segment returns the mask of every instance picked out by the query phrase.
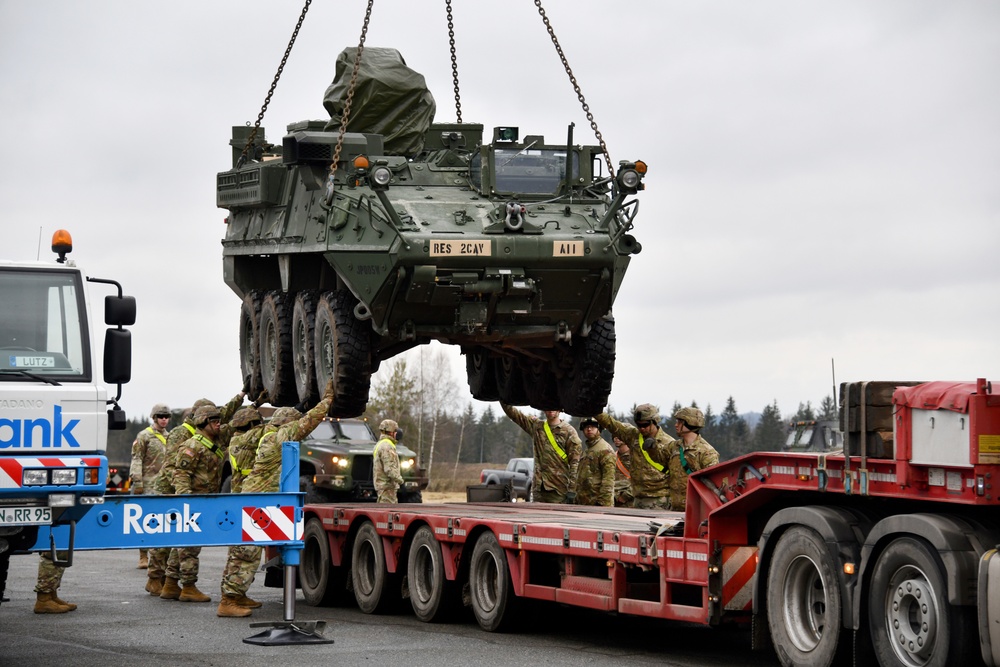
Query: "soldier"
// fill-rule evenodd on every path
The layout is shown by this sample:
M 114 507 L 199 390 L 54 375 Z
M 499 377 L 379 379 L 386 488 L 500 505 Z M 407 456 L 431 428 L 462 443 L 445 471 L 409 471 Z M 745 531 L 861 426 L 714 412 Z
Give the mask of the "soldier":
M 251 472 L 256 455 L 259 442 L 264 434 L 263 418 L 255 406 L 247 406 L 237 411 L 230 423 L 234 431 L 228 449 L 231 470 L 230 487 L 230 493 L 239 493 L 244 479 Z
M 578 470 L 582 446 L 581 442 L 574 428 L 566 422 L 560 419 L 560 411 L 544 411 L 545 419 L 529 416 L 507 404 L 501 403 L 502 408 L 509 418 L 532 437 L 534 456 L 534 474 L 533 487 L 535 500 L 541 502 L 573 504 L 575 500 Z
M 609 444 L 602 438 L 599 425 L 595 417 L 586 417 L 579 422 L 584 435 L 586 447 L 580 460 L 578 477 L 576 505 L 613 506 L 616 455 Z
M 385 419 L 379 424 L 380 438 L 374 449 L 373 482 L 378 495 L 377 503 L 398 503 L 397 492 L 404 482 L 400 472 L 400 464 L 396 447 L 398 426 L 396 422 L 390 419 Z
M 278 492 L 283 441 L 300 441 L 313 431 L 326 416 L 333 401 L 333 385 L 332 380 L 327 384 L 321 401 L 303 417 L 296 408 L 286 407 L 276 410 L 269 424 L 261 430 L 255 429 L 240 440 L 240 448 L 261 434 L 256 444 L 256 456 L 251 470 L 243 480 L 240 492 L 247 493 Z M 230 548 L 221 586 L 222 597 L 216 613 L 220 617 L 243 617 L 251 615 L 253 609 L 263 605 L 246 595 L 259 565 L 262 551 L 261 547 L 249 545 Z
M 62 577 L 66 568 L 52 563 L 50 552 L 41 552 L 36 585 L 34 589 L 36 593 L 36 602 L 34 606 L 34 613 L 38 614 L 45 613 L 64 613 L 78 609 L 76 604 L 66 602 L 58 597 L 57 591 L 61 583 Z M 68 558 L 68 552 L 61 551 L 56 554 L 60 560 Z
M 705 440 L 700 435 L 700 431 L 705 425 L 704 415 L 700 409 L 693 407 L 683 407 L 674 414 L 675 428 L 680 439 L 673 442 L 670 449 L 669 468 L 669 485 L 672 510 L 684 511 L 686 504 L 687 477 L 693 472 L 717 464 L 719 460 L 718 452 Z
M 155 494 L 153 482 L 163 464 L 166 444 L 166 427 L 171 417 L 170 408 L 164 404 L 155 404 L 150 414 L 151 425 L 139 433 L 132 445 L 130 470 L 131 488 L 132 494 L 140 495 L 146 493 Z M 140 549 L 138 569 L 148 569 L 148 549 Z M 157 574 L 157 578 L 163 577 L 162 569 Z
M 674 441 L 666 432 L 659 428 L 659 418 L 658 409 L 649 403 L 637 406 L 633 414 L 634 426 L 622 423 L 603 412 L 596 417 L 601 427 L 610 431 L 612 435 L 621 439 L 628 447 L 631 453 L 629 459 L 633 498 L 633 507 L 651 509 L 670 509 L 670 499 L 668 487 L 668 472 L 669 444 Z
M 158 596 L 162 599 L 177 600 L 181 591 L 177 584 L 179 577 L 179 550 L 174 548 L 160 548 L 149 550 L 149 569 L 146 589 L 151 595 Z M 197 432 L 193 422 L 193 415 L 199 407 L 216 405 L 208 399 L 198 399 L 190 410 L 185 413 L 182 424 L 171 430 L 167 436 L 164 463 L 154 482 L 155 494 L 166 495 L 176 493 L 173 482 L 176 456 L 180 446 Z M 235 396 L 220 410 L 223 422 L 228 421 L 242 403 L 246 393 L 241 392 Z M 163 589 L 168 579 L 173 580 L 164 596 Z M 154 573 L 163 572 L 163 576 L 154 577 Z
M 613 437 L 613 444 L 617 451 L 615 459 L 615 496 L 614 503 L 616 507 L 632 507 L 634 498 L 632 492 L 631 476 L 629 469 L 631 454 L 628 446 L 618 437 Z

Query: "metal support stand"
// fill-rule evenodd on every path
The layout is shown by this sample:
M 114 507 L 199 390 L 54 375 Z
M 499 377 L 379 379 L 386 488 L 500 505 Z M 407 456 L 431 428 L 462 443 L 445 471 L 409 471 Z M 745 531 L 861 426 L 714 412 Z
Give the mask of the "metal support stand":
M 281 557 L 284 565 L 283 600 L 283 622 L 268 622 L 250 623 L 251 628 L 267 627 L 269 629 L 244 639 L 244 643 L 267 646 L 282 645 L 300 645 L 331 644 L 335 641 L 324 637 L 320 632 L 326 628 L 326 621 L 295 621 L 296 577 L 296 569 L 300 562 L 302 547 L 301 543 L 296 546 L 280 546 Z M 285 442 L 282 446 L 282 476 L 280 484 L 281 492 L 294 493 L 299 491 L 298 483 L 298 443 Z M 301 507 L 299 507 L 296 523 L 302 522 Z

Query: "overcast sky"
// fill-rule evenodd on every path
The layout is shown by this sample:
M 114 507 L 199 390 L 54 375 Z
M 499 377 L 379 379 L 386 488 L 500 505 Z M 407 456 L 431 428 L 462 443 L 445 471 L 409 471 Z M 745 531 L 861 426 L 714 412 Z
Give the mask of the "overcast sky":
M 545 0 L 544 6 L 615 162 L 642 159 L 650 165 L 634 233 L 644 248 L 633 260 L 616 303 L 618 358 L 611 405 L 620 410 L 640 402 L 696 402 L 720 412 L 731 395 L 742 413 L 776 402 L 786 418 L 806 399 L 816 404 L 832 391 L 831 358 L 836 360 L 836 380 L 1000 380 L 1000 4 L 994 0 L 644 1 Z M 222 282 L 221 243 L 226 212 L 215 207 L 215 173 L 230 168 L 230 127 L 255 120 L 302 7 L 298 0 L 33 2 L 0 0 L 0 194 L 4 259 L 35 259 L 41 230 L 43 259 L 53 230 L 64 227 L 74 233 L 74 259 L 92 275 L 118 280 L 139 302 L 132 377 L 121 402 L 131 416 L 147 413 L 155 401 L 181 407 L 204 395 L 221 402 L 239 390 L 238 297 Z M 579 143 L 592 143 L 584 114 L 532 1 L 453 0 L 463 120 L 562 139 L 571 121 Z M 263 122 L 269 140 L 278 142 L 289 122 L 327 117 L 321 103 L 339 51 L 358 42 L 366 2 L 314 1 Z M 377 0 L 366 45 L 394 47 L 426 78 L 437 103 L 437 121 L 455 121 L 445 4 L 439 0 Z M 464 386 L 464 362 L 455 349 L 452 363 Z

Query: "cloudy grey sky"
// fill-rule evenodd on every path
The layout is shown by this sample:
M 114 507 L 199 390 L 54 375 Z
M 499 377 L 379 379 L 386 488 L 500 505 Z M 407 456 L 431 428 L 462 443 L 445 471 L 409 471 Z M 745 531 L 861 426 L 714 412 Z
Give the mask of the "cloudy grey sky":
M 634 233 L 645 249 L 634 259 L 617 302 L 618 362 L 611 403 L 622 410 L 637 402 L 710 404 L 718 413 L 731 395 L 741 411 L 758 411 L 775 399 L 784 415 L 831 392 L 831 358 L 836 360 L 837 380 L 1000 378 L 1000 75 L 1000 4 L 992 0 L 638 1 L 545 0 L 546 10 L 615 161 L 641 159 L 650 165 Z M 221 244 L 225 211 L 215 208 L 215 174 L 230 167 L 230 127 L 255 120 L 302 6 L 298 0 L 28 2 L 0 0 L 0 118 L 4 156 L 0 168 L 4 259 L 35 258 L 41 229 L 43 258 L 55 228 L 73 231 L 76 261 L 93 275 L 116 279 L 139 300 L 132 377 L 121 403 L 133 416 L 159 400 L 178 408 L 203 395 L 222 401 L 240 388 L 237 334 L 239 299 L 222 283 Z M 560 138 L 574 121 L 578 142 L 587 142 L 587 122 L 532 1 L 453 0 L 464 120 Z M 264 120 L 268 138 L 277 142 L 289 122 L 325 116 L 321 100 L 341 48 L 357 43 L 366 2 L 314 1 Z M 377 0 L 366 44 L 395 47 L 428 80 L 442 122 L 455 118 L 444 2 L 437 0 Z M 454 351 L 456 375 L 465 365 Z

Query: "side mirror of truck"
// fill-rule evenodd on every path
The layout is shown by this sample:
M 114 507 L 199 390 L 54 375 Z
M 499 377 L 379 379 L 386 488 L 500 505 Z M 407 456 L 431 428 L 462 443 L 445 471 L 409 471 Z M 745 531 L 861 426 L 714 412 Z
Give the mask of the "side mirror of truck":
M 110 295 L 105 297 L 105 324 L 112 326 L 130 326 L 135 324 L 136 318 L 136 302 L 135 297 L 127 296 L 114 296 Z
M 125 430 L 127 426 L 127 419 L 125 411 L 116 404 L 114 404 L 112 408 L 108 410 L 108 430 Z
M 131 371 L 131 332 L 123 329 L 107 329 L 104 348 L 104 381 L 108 384 L 122 384 L 130 381 Z M 133 300 L 133 318 L 134 316 L 134 298 Z

